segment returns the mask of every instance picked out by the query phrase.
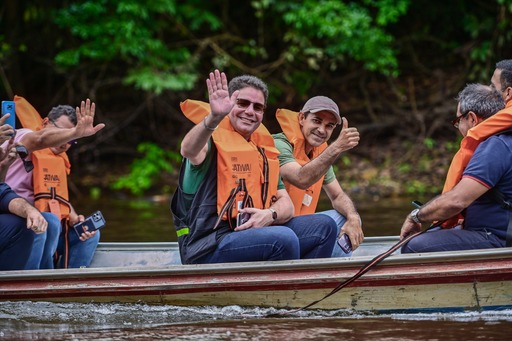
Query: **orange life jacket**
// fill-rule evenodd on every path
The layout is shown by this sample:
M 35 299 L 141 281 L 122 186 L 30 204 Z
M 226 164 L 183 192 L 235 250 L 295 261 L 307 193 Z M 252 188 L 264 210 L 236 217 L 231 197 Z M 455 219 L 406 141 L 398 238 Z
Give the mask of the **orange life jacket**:
M 276 113 L 276 117 L 285 135 L 293 147 L 293 154 L 296 161 L 302 166 L 318 156 L 327 146 L 327 142 L 321 145 L 313 148 L 310 154 L 311 158 L 306 155 L 305 148 L 305 140 L 299 124 L 298 113 L 285 109 L 278 109 Z M 291 184 L 283 179 L 286 189 L 290 196 L 295 208 L 295 216 L 315 213 L 323 183 L 324 175 L 317 182 L 307 189 L 303 190 Z
M 487 138 L 500 132 L 512 128 L 512 101 L 509 101 L 504 109 L 483 121 L 476 126 L 468 130 L 467 136 L 462 139 L 460 148 L 453 158 L 448 171 L 443 190 L 443 193 L 447 192 L 454 188 L 459 182 L 465 169 L 479 144 Z M 464 218 L 461 214 L 446 220 L 442 227 L 447 228 L 451 228 L 462 223 Z
M 275 147 L 272 136 L 265 127 L 261 124 L 251 136 L 252 140 L 248 141 L 232 128 L 228 117 L 224 117 L 216 130 L 211 134 L 217 150 L 217 210 L 219 219 L 216 225 L 222 220 L 232 221 L 238 215 L 238 210 L 247 207 L 254 207 L 262 209 L 270 207 L 277 193 L 279 177 L 279 163 L 278 158 L 279 152 Z M 210 112 L 210 107 L 208 103 L 192 100 L 186 100 L 180 104 L 182 112 L 194 123 L 200 123 Z
M 68 218 L 70 213 L 70 209 L 67 179 L 70 170 L 70 166 L 68 158 L 64 153 L 56 155 L 48 148 L 41 150 L 32 152 L 32 160 L 34 164 L 33 176 L 35 207 L 42 212 L 51 212 L 55 214 L 62 220 Z
M 56 155 L 48 148 L 32 152 L 32 162 L 34 163 L 33 178 L 35 205 L 41 212 L 51 212 L 55 214 L 62 220 L 68 218 L 70 213 L 69 200 L 67 181 L 67 175 L 69 175 L 71 166 L 67 154 L 63 153 Z M 43 120 L 37 110 L 24 98 L 20 96 L 14 96 L 14 101 L 16 105 L 16 114 L 23 127 L 36 131 L 41 129 Z

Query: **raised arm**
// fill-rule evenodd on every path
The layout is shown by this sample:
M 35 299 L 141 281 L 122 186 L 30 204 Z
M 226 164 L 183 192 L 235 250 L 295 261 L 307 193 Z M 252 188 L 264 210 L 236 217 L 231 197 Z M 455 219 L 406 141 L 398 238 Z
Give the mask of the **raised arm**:
M 229 95 L 227 78 L 225 74 L 216 70 L 209 74 L 209 78 L 206 81 L 208 92 L 211 112 L 206 118 L 191 129 L 184 138 L 181 145 L 181 152 L 182 156 L 190 160 L 193 165 L 198 165 L 202 163 L 206 157 L 208 147 L 207 142 L 214 130 L 224 117 L 229 114 L 234 105 L 239 91 L 234 92 L 231 97 Z
M 284 180 L 301 189 L 306 189 L 310 187 L 314 184 L 326 173 L 330 166 L 334 164 L 341 153 L 355 147 L 359 142 L 359 133 L 355 127 L 348 127 L 348 121 L 342 117 L 343 127 L 337 139 L 328 146 L 319 156 L 302 166 L 296 162 L 290 162 L 280 167 L 281 176 L 282 176 Z
M 80 107 L 76 107 L 77 123 L 75 127 L 71 128 L 59 128 L 50 126 L 46 128 L 26 134 L 21 138 L 20 142 L 30 151 L 39 150 L 64 144 L 72 140 L 93 135 L 105 127 L 105 124 L 100 123 L 95 126 L 93 124 L 95 113 L 95 103 L 87 99 L 86 101 L 82 101 Z

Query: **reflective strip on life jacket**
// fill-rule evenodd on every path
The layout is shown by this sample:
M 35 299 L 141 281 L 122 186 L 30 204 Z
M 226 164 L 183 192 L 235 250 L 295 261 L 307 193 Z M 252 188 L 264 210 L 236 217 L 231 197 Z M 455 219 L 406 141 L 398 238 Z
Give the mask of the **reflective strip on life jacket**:
M 266 208 L 270 206 L 277 192 L 279 177 L 279 162 L 277 158 L 279 152 L 275 147 L 272 136 L 262 124 L 253 133 L 249 142 L 231 127 L 229 117 L 225 117 L 216 130 L 211 134 L 217 150 L 217 211 L 220 219 L 227 220 L 231 223 L 235 219 L 239 209 L 246 207 Z M 186 100 L 180 104 L 183 113 L 194 123 L 200 123 L 210 112 L 209 104 L 204 102 L 192 100 Z
M 299 113 L 285 109 L 278 109 L 276 113 L 276 117 L 283 131 L 293 148 L 293 154 L 296 161 L 302 166 L 318 156 L 327 146 L 327 142 L 321 145 L 313 148 L 310 154 L 311 158 L 306 155 L 305 148 L 305 140 L 300 127 L 298 116 Z M 295 216 L 315 213 L 323 183 L 324 175 L 318 181 L 307 189 L 301 189 L 295 186 L 283 179 L 287 191 L 290 196 L 295 208 Z

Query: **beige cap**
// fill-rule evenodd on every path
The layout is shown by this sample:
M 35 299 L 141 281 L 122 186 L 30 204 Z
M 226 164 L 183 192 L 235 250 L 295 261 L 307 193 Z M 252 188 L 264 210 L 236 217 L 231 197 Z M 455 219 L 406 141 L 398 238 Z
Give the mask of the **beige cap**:
M 301 112 L 305 113 L 309 112 L 312 113 L 316 113 L 322 111 L 328 111 L 332 113 L 336 118 L 339 125 L 342 121 L 337 104 L 331 99 L 325 96 L 316 96 L 309 99 L 305 104 L 301 111 Z

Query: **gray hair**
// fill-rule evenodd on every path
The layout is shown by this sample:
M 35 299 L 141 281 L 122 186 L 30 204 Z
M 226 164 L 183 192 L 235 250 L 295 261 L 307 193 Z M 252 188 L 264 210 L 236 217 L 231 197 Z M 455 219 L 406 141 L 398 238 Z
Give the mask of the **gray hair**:
M 230 97 L 236 90 L 240 90 L 247 87 L 252 87 L 260 91 L 264 94 L 265 102 L 264 104 L 266 105 L 268 98 L 269 91 L 266 83 L 257 77 L 250 75 L 242 75 L 234 78 L 230 80 L 228 87 Z
M 458 94 L 457 99 L 459 101 L 461 114 L 466 114 L 472 110 L 478 117 L 485 119 L 493 115 L 505 107 L 505 103 L 499 91 L 498 91 L 493 87 L 481 84 L 471 83 L 473 84 L 467 84 L 465 88 Z
M 512 59 L 506 59 L 508 60 L 503 60 L 496 63 L 496 69 L 500 69 L 502 72 L 501 71 L 500 81 L 502 88 L 502 89 L 506 89 L 508 87 L 512 87 Z
M 72 124 L 75 125 L 77 124 L 77 120 L 76 111 L 74 108 L 69 105 L 59 105 L 57 106 L 52 108 L 48 114 L 47 116 L 50 121 L 54 122 L 60 117 L 64 115 L 67 116 Z

